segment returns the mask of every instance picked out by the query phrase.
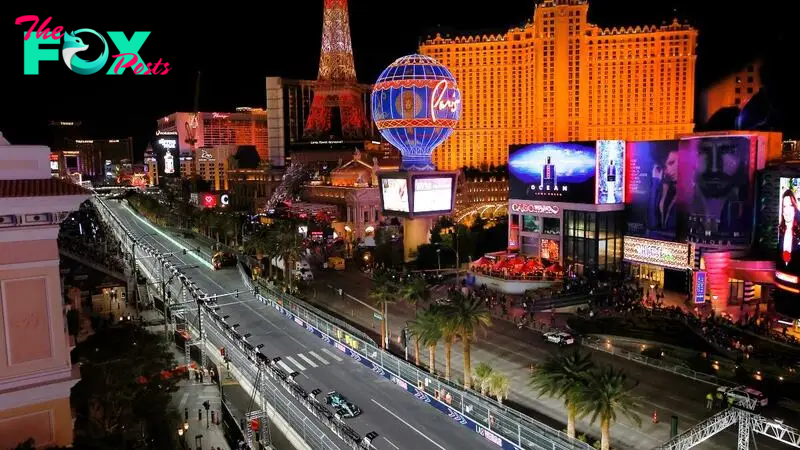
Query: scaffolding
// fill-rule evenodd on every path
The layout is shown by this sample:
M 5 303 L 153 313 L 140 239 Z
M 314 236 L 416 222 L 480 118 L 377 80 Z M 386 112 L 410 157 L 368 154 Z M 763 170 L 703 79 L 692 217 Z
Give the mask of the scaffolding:
M 768 419 L 735 405 L 718 413 L 699 423 L 693 427 L 654 449 L 655 450 L 684 450 L 692 448 L 707 440 L 718 433 L 733 425 L 738 424 L 737 450 L 749 450 L 751 437 L 758 433 L 796 448 L 800 448 L 800 431 L 786 425 L 779 419 Z

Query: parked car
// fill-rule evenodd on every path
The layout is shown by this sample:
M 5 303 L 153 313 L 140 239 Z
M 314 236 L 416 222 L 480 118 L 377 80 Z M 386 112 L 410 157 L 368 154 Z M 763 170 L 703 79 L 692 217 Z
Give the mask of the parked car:
M 717 388 L 717 392 L 721 393 L 725 399 L 732 399 L 735 404 L 742 406 L 753 411 L 757 407 L 765 407 L 768 403 L 768 398 L 760 391 L 742 385 L 742 386 L 735 387 L 721 386 Z

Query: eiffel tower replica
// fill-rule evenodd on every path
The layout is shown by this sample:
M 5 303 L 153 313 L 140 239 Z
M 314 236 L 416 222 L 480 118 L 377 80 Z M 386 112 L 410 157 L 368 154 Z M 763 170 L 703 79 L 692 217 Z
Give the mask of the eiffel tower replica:
M 324 0 L 324 9 L 322 39 L 319 72 L 314 90 L 311 108 L 304 127 L 303 137 L 307 140 L 327 140 L 332 139 L 350 141 L 364 140 L 368 132 L 369 128 L 362 98 L 362 91 L 358 87 L 354 64 L 350 32 L 347 0 Z

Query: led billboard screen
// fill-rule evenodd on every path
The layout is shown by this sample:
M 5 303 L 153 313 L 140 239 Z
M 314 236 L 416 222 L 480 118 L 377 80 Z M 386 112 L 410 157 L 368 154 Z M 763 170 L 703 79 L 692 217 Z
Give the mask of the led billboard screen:
M 778 250 L 775 262 L 776 272 L 776 281 L 779 286 L 793 290 L 798 288 L 798 277 L 800 277 L 800 213 L 798 207 L 800 196 L 800 178 L 793 178 L 781 177 L 779 189 L 779 216 L 777 225 L 778 243 Z
M 550 201 L 591 204 L 595 202 L 596 194 L 596 172 L 597 168 L 596 141 L 583 142 L 543 143 L 520 146 L 511 146 L 509 154 L 509 193 L 511 199 L 528 200 L 546 200 Z
M 680 173 L 679 194 L 679 201 L 685 205 L 688 216 L 688 237 L 690 241 L 726 245 L 749 245 L 754 224 L 753 203 L 754 199 L 755 149 L 750 150 L 753 142 L 750 136 L 709 136 L 681 139 L 679 146 L 679 169 Z
M 413 178 L 414 187 L 413 196 L 413 211 L 415 214 L 437 212 L 448 213 L 452 210 L 453 190 L 454 179 L 451 177 L 422 177 L 418 178 Z
M 177 136 L 163 135 L 155 137 L 153 148 L 157 163 L 159 173 L 159 177 L 180 177 L 180 160 L 178 140 Z
M 627 179 L 626 196 L 627 234 L 669 240 L 676 238 L 676 224 L 679 212 L 678 191 L 679 140 L 665 140 L 663 141 L 649 141 L 629 142 L 626 149 L 628 161 L 626 179 Z
M 381 186 L 382 208 L 386 211 L 409 214 L 410 210 L 410 197 L 408 189 L 408 178 L 381 178 Z
M 618 204 L 624 202 L 625 180 L 626 175 L 625 160 L 625 141 L 619 140 L 599 140 L 596 145 L 597 164 L 596 165 L 596 189 L 595 204 Z

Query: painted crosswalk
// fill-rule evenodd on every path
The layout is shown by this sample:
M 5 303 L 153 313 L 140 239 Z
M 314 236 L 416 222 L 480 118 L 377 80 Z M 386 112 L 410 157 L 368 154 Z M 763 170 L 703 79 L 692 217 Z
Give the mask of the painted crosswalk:
M 299 353 L 292 355 L 286 355 L 281 357 L 277 364 L 280 368 L 288 373 L 297 372 L 301 372 L 306 370 L 320 367 L 330 365 L 332 360 L 342 363 L 343 359 L 330 350 L 323 348 L 317 350 Z

